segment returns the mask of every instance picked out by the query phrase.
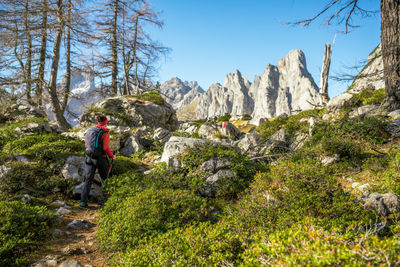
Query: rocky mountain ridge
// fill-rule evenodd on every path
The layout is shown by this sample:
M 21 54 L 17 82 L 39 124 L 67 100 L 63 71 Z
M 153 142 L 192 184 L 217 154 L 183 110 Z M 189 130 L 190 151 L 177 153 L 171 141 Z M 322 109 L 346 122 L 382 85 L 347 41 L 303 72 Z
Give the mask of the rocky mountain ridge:
M 305 55 L 301 50 L 291 50 L 288 55 L 280 60 L 277 66 L 269 65 L 261 76 L 255 76 L 253 83 L 252 83 L 236 69 L 234 73 L 227 74 L 225 78 L 224 85 L 218 84 L 214 84 L 204 93 L 198 90 L 194 86 L 190 87 L 187 82 L 182 82 L 178 78 L 174 78 L 168 81 L 161 86 L 161 90 L 166 96 L 167 102 L 171 103 L 174 108 L 178 110 L 178 119 L 179 117 L 179 110 L 185 109 L 185 113 L 190 113 L 196 115 L 187 119 L 211 119 L 229 113 L 234 118 L 238 118 L 245 114 L 250 114 L 253 118 L 252 122 L 256 124 L 262 119 L 278 116 L 284 114 L 291 115 L 294 111 L 298 111 L 310 109 L 321 104 L 321 97 L 319 93 L 319 89 L 307 69 Z M 191 103 L 191 112 L 186 106 Z

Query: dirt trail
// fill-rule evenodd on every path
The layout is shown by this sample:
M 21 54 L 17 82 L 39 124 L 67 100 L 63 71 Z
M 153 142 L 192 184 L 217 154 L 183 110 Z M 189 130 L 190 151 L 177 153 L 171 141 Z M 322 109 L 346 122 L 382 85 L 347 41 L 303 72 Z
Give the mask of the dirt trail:
M 49 258 L 54 258 L 57 262 L 57 266 L 65 260 L 76 260 L 83 266 L 91 266 L 95 267 L 106 266 L 107 259 L 105 255 L 98 250 L 98 241 L 96 237 L 100 205 L 91 203 L 87 208 L 80 208 L 78 201 L 68 201 L 67 205 L 71 206 L 71 212 L 60 216 L 59 222 L 51 229 L 52 236 L 41 244 L 37 252 L 34 254 L 32 263 L 37 262 L 49 256 Z M 74 230 L 67 227 L 68 224 L 74 220 L 85 220 L 95 225 L 91 228 L 79 230 Z M 60 234 L 55 236 L 54 232 L 56 229 L 61 230 Z

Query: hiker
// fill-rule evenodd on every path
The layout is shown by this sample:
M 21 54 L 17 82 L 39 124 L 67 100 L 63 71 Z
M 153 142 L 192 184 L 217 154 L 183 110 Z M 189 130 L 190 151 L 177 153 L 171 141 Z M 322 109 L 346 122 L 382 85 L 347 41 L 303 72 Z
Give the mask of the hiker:
M 85 145 L 86 167 L 85 180 L 83 188 L 81 195 L 80 207 L 87 207 L 87 201 L 88 197 L 92 184 L 93 179 L 97 168 L 98 169 L 100 176 L 103 181 L 108 178 L 109 172 L 109 165 L 108 161 L 107 156 L 112 159 L 115 159 L 115 154 L 114 156 L 109 147 L 110 136 L 109 131 L 106 127 L 108 120 L 106 116 L 102 115 L 97 115 L 96 119 L 98 123 L 96 126 L 89 128 L 85 135 Z

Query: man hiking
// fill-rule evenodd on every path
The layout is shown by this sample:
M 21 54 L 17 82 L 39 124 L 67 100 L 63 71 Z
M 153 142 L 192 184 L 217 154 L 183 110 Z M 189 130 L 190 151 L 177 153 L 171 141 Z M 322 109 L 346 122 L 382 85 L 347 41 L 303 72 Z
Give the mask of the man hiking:
M 88 197 L 92 184 L 93 179 L 97 168 L 98 169 L 100 176 L 103 181 L 108 178 L 109 172 L 109 165 L 108 161 L 107 156 L 112 159 L 115 159 L 115 154 L 114 156 L 109 147 L 110 137 L 109 131 L 106 127 L 108 123 L 107 117 L 103 115 L 97 115 L 96 119 L 98 123 L 96 126 L 89 128 L 85 135 L 85 145 L 86 167 L 85 180 L 83 188 L 81 195 L 80 207 L 87 207 L 87 201 Z

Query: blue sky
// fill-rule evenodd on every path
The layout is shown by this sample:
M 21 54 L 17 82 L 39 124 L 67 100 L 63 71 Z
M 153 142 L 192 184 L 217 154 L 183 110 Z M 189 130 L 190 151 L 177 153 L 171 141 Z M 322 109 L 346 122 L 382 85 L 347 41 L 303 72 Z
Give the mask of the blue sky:
M 303 0 L 204 0 L 200 1 L 188 0 L 151 0 L 152 6 L 158 11 L 162 12 L 161 17 L 164 22 L 163 30 L 151 30 L 152 37 L 172 49 L 166 60 L 162 60 L 158 79 L 163 82 L 175 76 L 187 81 L 196 80 L 206 91 L 212 83 L 223 83 L 226 74 L 238 69 L 252 81 L 255 75 L 261 75 L 268 64 L 277 65 L 279 59 L 283 57 L 292 49 L 302 49 L 306 56 L 308 69 L 319 86 L 320 72 L 324 50 L 324 44 L 333 41 L 336 32 L 344 30 L 343 26 L 325 26 L 326 15 L 307 28 L 287 25 L 283 22 L 291 22 L 311 17 L 324 7 L 329 1 Z M 331 74 L 348 73 L 347 67 L 358 66 L 380 42 L 380 16 L 378 12 L 374 17 L 355 19 L 353 23 L 361 26 L 348 34 L 337 34 L 332 56 Z M 333 97 L 345 91 L 348 85 L 330 80 L 329 95 Z M 364 0 L 360 2 L 363 8 L 371 10 L 379 10 L 379 1 Z

